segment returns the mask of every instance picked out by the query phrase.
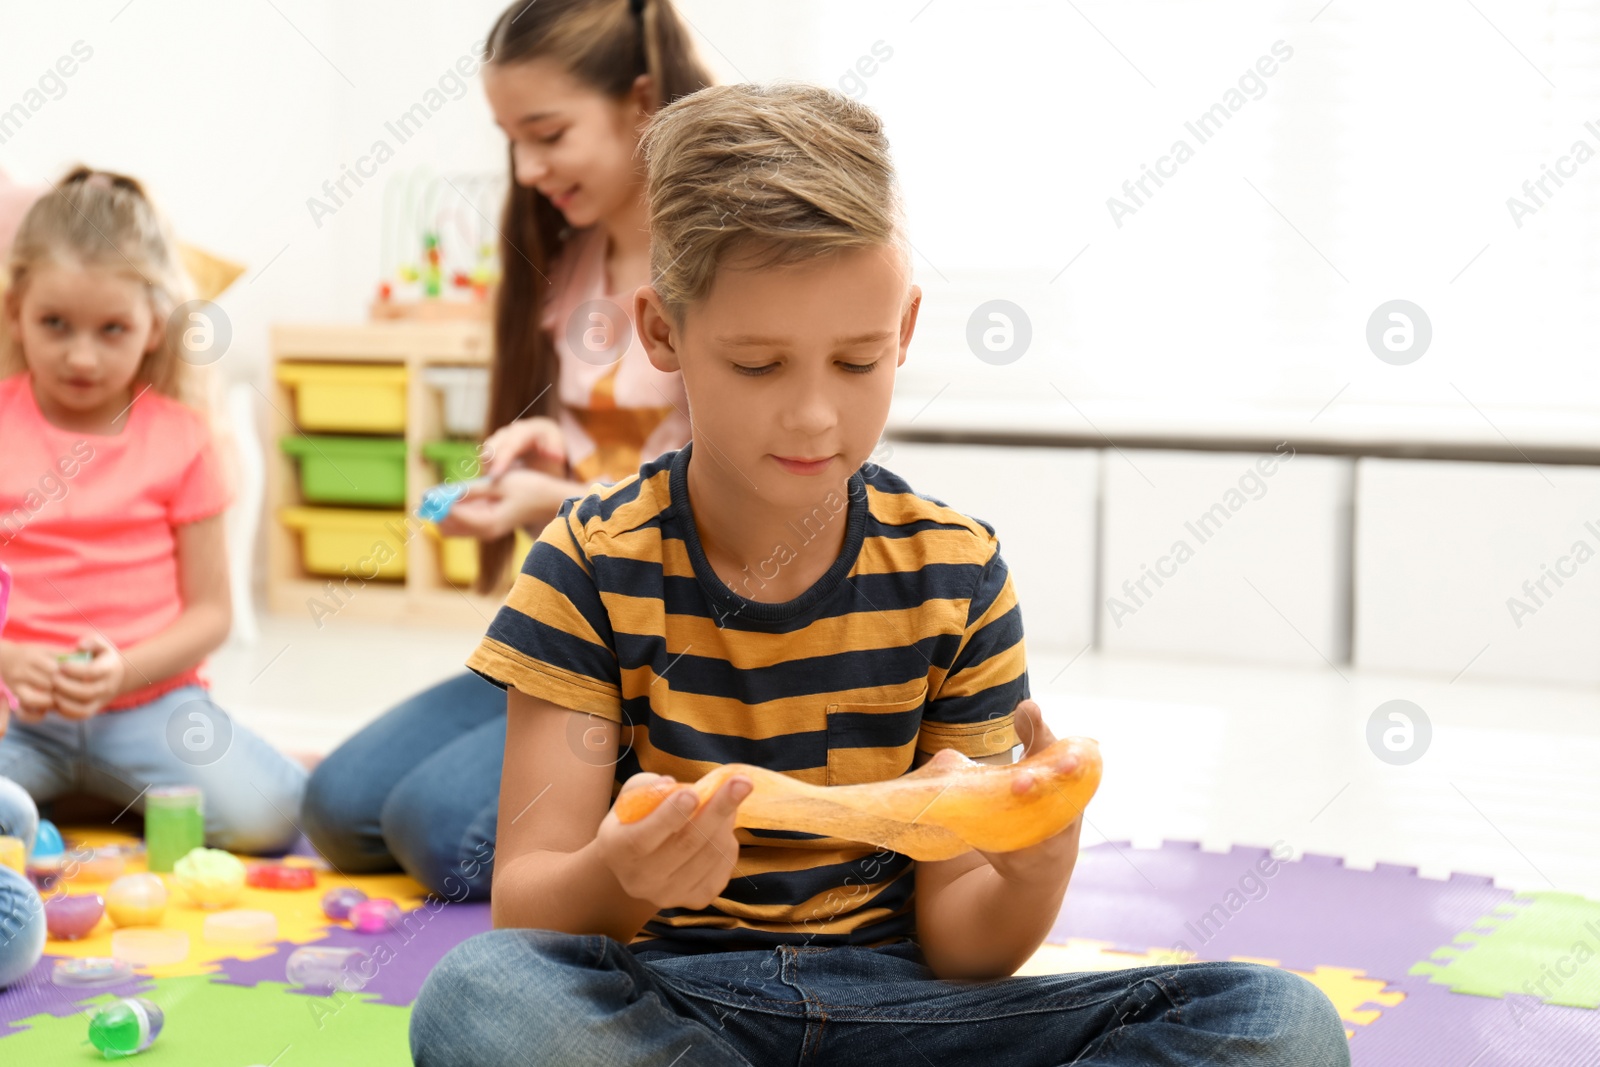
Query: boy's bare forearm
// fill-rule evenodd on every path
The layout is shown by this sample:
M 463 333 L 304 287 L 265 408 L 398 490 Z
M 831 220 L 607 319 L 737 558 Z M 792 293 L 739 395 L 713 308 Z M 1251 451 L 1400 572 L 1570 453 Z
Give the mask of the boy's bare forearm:
M 545 850 L 524 854 L 495 870 L 491 896 L 492 923 L 495 928 L 539 928 L 578 934 L 603 934 L 626 945 L 658 910 L 651 902 L 636 899 L 624 892 L 599 854 L 596 842 L 592 842 L 572 854 Z
M 1004 881 L 991 865 L 984 863 L 951 882 L 934 898 L 918 902 L 918 931 L 923 953 L 931 970 L 941 979 L 988 979 L 1009 977 L 1030 958 L 1046 938 L 1059 911 L 1068 883 L 1063 879 L 1059 885 L 1020 885 Z

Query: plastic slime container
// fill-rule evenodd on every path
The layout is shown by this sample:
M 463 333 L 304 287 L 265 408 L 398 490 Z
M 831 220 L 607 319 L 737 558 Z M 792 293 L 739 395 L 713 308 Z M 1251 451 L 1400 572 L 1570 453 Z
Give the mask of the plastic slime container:
M 47 929 L 50 937 L 62 940 L 76 940 L 87 936 L 98 924 L 105 911 L 105 900 L 98 894 L 73 894 L 50 897 L 44 901 Z
M 367 900 L 369 896 L 363 891 L 354 887 L 338 887 L 328 891 L 322 898 L 322 908 L 325 915 L 330 919 L 337 921 L 343 921 L 349 918 L 351 909 L 356 905 Z
M 118 999 L 94 1014 L 89 1027 L 89 1041 L 108 1058 L 117 1058 L 145 1051 L 158 1037 L 164 1022 L 164 1013 L 153 1002 L 141 997 Z
M 168 890 L 159 875 L 147 873 L 136 873 L 118 878 L 108 888 L 105 895 L 107 908 L 112 921 L 116 926 L 153 926 L 160 924 L 168 899 Z
M 395 902 L 387 898 L 374 898 L 356 904 L 349 910 L 349 918 L 355 930 L 364 933 L 383 933 L 394 929 L 400 918 L 400 910 Z
M 316 883 L 316 873 L 313 868 L 292 866 L 285 864 L 251 864 L 246 868 L 246 883 L 252 887 L 276 889 L 293 890 L 313 888 Z
M 186 932 L 157 929 L 127 929 L 114 931 L 111 938 L 113 957 L 135 965 L 154 966 L 182 962 L 189 956 L 189 936 Z
M 166 873 L 172 871 L 177 861 L 194 849 L 204 845 L 204 814 L 202 792 L 197 786 L 179 786 L 152 787 L 145 796 L 145 833 L 149 871 Z

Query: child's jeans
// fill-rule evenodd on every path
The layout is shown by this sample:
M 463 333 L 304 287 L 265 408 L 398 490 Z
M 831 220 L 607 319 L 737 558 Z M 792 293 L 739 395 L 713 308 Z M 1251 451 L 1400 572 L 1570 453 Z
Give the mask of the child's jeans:
M 35 840 L 39 818 L 36 806 L 28 792 L 15 782 L 0 776 L 0 836 L 11 836 L 23 841 L 25 853 L 31 854 Z
M 42 901 L 31 883 L 22 875 L 8 867 L 0 866 L 0 990 L 12 984 L 33 968 L 43 954 L 47 935 L 46 922 Z
M 31 884 L 22 874 L 0 865 L 0 990 L 14 982 L 33 967 L 41 957 L 46 939 L 46 925 L 41 899 Z M 33 802 L 23 789 L 7 779 L 0 778 L 0 835 L 22 838 L 26 850 L 31 852 L 39 818 Z
M 176 689 L 138 707 L 99 714 L 81 722 L 53 713 L 38 723 L 13 722 L 0 744 L 0 775 L 14 779 L 41 805 L 73 790 L 91 794 L 142 812 L 144 793 L 150 786 L 188 784 L 202 789 L 207 846 L 252 854 L 281 854 L 293 846 L 298 836 L 299 811 L 307 775 L 304 769 L 229 717 L 200 686 Z
M 487 899 L 491 885 L 506 726 L 506 693 L 469 671 L 422 691 L 381 715 L 330 753 L 309 777 L 301 824 L 314 847 L 338 870 L 348 875 L 403 869 L 432 892 L 453 901 Z
M 1230 1067 L 1347 1067 L 1350 1060 L 1342 1023 L 1325 994 L 1299 976 L 1251 963 L 1203 963 L 974 982 L 935 980 L 909 942 L 879 948 L 802 946 L 696 955 L 631 950 L 611 938 L 534 929 L 501 929 L 472 938 L 453 949 L 430 974 L 414 1007 L 409 1038 L 417 1067 L 556 1065 L 563 1067 L 667 1067 L 813 1065 L 876 1067 L 1029 1067 L 1226 1064 Z

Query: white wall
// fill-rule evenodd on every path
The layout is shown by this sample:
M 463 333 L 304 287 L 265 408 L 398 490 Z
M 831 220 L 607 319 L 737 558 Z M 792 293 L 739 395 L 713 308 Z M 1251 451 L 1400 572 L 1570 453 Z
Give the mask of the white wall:
M 1095 556 L 1098 533 L 1100 455 L 1092 450 L 892 442 L 875 455 L 875 460 L 902 477 L 918 493 L 944 501 L 957 511 L 984 520 L 996 530 L 1002 556 L 1010 570 L 1023 617 L 1026 643 L 1031 654 L 1045 653 L 1072 656 L 1082 652 L 1094 639 Z
M 1445 677 L 1532 679 L 1595 684 L 1600 677 L 1600 469 L 1524 463 L 1448 463 L 1366 459 L 1358 474 L 1355 601 L 1356 619 L 1355 663 L 1366 668 L 1429 673 Z
M 1348 656 L 1348 580 L 1351 461 L 1337 457 L 1298 455 L 1286 444 L 1281 452 L 1261 454 L 1172 452 L 1131 449 L 1103 452 L 1104 487 L 1099 618 L 1100 648 L 1110 652 L 1273 663 L 1321 668 L 1344 663 Z

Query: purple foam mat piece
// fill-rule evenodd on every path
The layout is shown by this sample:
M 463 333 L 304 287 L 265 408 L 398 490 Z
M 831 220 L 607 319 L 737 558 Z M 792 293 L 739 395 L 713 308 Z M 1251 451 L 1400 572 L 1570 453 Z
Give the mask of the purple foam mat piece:
M 1446 881 L 1419 878 L 1413 868 L 1383 864 L 1370 871 L 1350 870 L 1336 857 L 1308 854 L 1298 861 L 1274 862 L 1266 849 L 1237 847 L 1226 853 L 1203 852 L 1195 842 L 1168 842 L 1158 849 L 1135 849 L 1120 841 L 1082 849 L 1063 908 L 1053 927 L 1051 941 L 1074 937 L 1107 941 L 1124 951 L 1184 948 L 1207 960 L 1244 956 L 1275 959 L 1288 969 L 1311 970 L 1320 965 L 1354 968 L 1394 982 L 1406 975 L 1410 967 L 1514 895 L 1481 876 L 1455 875 Z M 1263 877 L 1257 863 L 1268 863 L 1272 876 Z
M 1499 999 L 1453 993 L 1421 976 L 1403 976 L 1390 982 L 1390 990 L 1400 989 L 1407 997 L 1400 1005 L 1384 1009 L 1372 1024 L 1356 1027 L 1350 1044 L 1352 1067 L 1538 1067 L 1600 1064 L 1600 1011 L 1542 1004 L 1535 998 L 1515 994 Z
M 84 1002 L 107 993 L 119 996 L 139 995 L 154 988 L 154 981 L 145 975 L 136 973 L 133 978 L 111 985 L 88 989 L 78 989 L 54 985 L 51 979 L 54 964 L 58 957 L 47 954 L 40 959 L 32 969 L 11 985 L 0 990 L 0 1038 L 24 1029 L 16 1024 L 21 1020 L 45 1013 L 64 1018 L 79 1014 Z
M 431 910 L 428 904 L 403 914 L 399 928 L 383 935 L 359 933 L 343 925 L 329 925 L 325 937 L 305 943 L 322 947 L 361 948 L 373 959 L 369 969 L 376 972 L 360 992 L 368 999 L 394 1006 L 410 1006 L 430 971 L 451 948 L 473 936 L 492 929 L 489 903 L 453 903 L 438 899 Z M 263 981 L 285 982 L 287 958 L 301 943 L 278 942 L 273 954 L 252 960 L 222 960 L 212 981 L 249 987 Z

